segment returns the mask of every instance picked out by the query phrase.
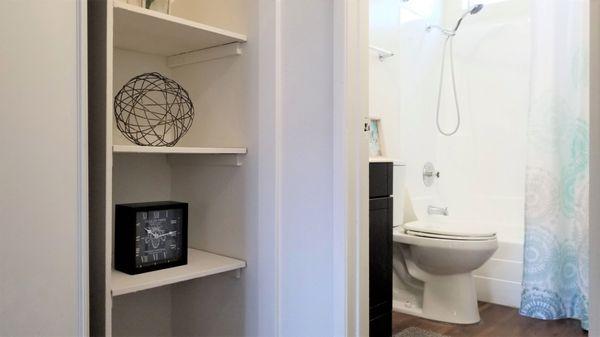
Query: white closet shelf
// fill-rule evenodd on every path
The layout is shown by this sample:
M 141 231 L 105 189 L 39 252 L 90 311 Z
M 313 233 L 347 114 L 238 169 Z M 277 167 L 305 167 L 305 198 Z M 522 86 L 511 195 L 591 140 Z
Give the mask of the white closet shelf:
M 247 148 L 235 148 L 225 147 L 221 148 L 205 147 L 161 147 L 147 146 L 125 145 L 113 145 L 113 153 L 128 153 L 135 154 L 137 153 L 142 154 L 146 153 L 167 154 L 201 154 L 224 155 L 232 154 L 235 155 L 240 155 L 247 154 Z
M 237 42 L 246 42 L 248 38 L 244 35 L 166 14 L 136 6 L 128 4 L 118 0 L 113 0 L 114 14 L 114 45 L 118 48 L 165 56 L 170 56 L 224 45 Z
M 114 270 L 112 272 L 111 288 L 112 296 L 118 296 L 159 287 L 217 274 L 236 270 L 240 270 L 246 267 L 246 262 L 241 260 L 194 249 L 188 249 L 188 264 L 183 266 L 176 267 L 135 275 L 130 275 Z

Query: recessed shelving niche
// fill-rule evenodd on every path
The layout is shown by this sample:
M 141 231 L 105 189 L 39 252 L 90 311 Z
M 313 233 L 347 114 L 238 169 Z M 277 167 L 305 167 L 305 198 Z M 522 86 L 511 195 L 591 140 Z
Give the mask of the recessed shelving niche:
M 90 252 L 92 259 L 90 266 L 90 317 L 92 335 L 113 336 L 145 335 L 158 332 L 162 335 L 199 335 L 211 329 L 210 324 L 221 327 L 221 322 L 195 316 L 194 311 L 200 308 L 210 315 L 214 314 L 232 321 L 241 321 L 238 311 L 211 312 L 217 305 L 213 302 L 228 299 L 236 303 L 243 296 L 245 279 L 240 271 L 246 267 L 245 234 L 249 215 L 245 213 L 248 193 L 248 171 L 251 165 L 241 166 L 248 152 L 246 147 L 218 146 L 222 144 L 244 145 L 250 141 L 247 135 L 247 75 L 252 64 L 242 57 L 213 61 L 224 57 L 241 55 L 247 38 L 242 34 L 135 6 L 116 0 L 88 0 L 89 48 L 90 174 L 91 187 L 90 200 Z M 122 273 L 114 269 L 114 222 L 113 213 L 115 204 L 159 200 L 176 200 L 189 203 L 190 215 L 188 226 L 188 265 L 134 275 Z M 118 131 L 114 120 L 113 99 L 117 92 L 131 77 L 148 72 L 158 72 L 178 82 L 189 91 L 201 122 L 190 129 L 179 146 L 169 147 L 138 146 L 131 143 Z M 243 2 L 221 6 L 223 0 L 205 0 L 219 6 L 222 16 L 242 17 L 246 12 Z M 177 0 L 181 8 L 196 8 L 197 0 Z M 154 314 L 162 319 L 147 320 L 139 312 Z M 203 296 L 207 288 L 220 296 Z M 196 317 L 183 322 L 177 317 Z M 242 276 L 239 280 L 232 276 Z

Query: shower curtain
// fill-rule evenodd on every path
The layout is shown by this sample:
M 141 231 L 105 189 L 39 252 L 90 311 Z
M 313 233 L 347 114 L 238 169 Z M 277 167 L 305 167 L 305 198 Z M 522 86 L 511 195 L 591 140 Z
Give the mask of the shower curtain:
M 528 138 L 525 221 L 526 226 L 522 298 L 520 311 L 522 315 L 543 319 L 574 318 L 580 320 L 584 329 L 588 328 L 588 188 L 589 122 L 588 37 L 589 25 L 588 14 L 589 0 L 531 0 L 533 36 L 531 92 L 531 103 L 528 125 Z

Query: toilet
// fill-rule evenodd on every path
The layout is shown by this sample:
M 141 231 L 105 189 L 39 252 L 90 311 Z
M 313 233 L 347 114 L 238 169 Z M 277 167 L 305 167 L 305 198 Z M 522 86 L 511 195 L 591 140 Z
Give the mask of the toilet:
M 413 221 L 405 222 L 401 209 L 411 213 L 410 202 L 405 202 L 404 188 L 405 166 L 395 165 L 394 170 L 393 285 L 393 310 L 437 321 L 460 324 L 472 324 L 480 322 L 475 285 L 472 272 L 483 265 L 494 253 L 498 247 L 496 234 L 482 228 L 475 223 L 451 220 L 446 216 L 424 216 Z

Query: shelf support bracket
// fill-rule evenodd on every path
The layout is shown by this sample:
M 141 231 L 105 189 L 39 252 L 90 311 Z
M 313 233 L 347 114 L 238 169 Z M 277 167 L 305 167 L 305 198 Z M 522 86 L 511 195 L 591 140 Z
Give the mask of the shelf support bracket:
M 246 156 L 238 155 L 240 154 L 236 155 L 236 161 L 235 166 L 238 166 L 239 167 L 243 165 L 243 161 L 245 157 Z

